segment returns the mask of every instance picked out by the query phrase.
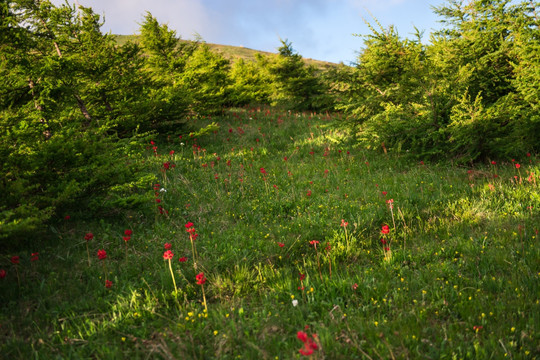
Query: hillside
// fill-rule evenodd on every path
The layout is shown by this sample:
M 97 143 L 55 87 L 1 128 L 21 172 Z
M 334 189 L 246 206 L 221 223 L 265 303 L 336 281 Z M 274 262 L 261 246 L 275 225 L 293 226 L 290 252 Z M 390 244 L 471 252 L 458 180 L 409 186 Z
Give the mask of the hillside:
M 266 55 L 270 55 L 274 53 L 251 49 L 246 47 L 226 45 L 218 44 L 206 43 L 211 49 L 220 52 L 226 58 L 232 61 L 242 59 L 251 61 L 255 60 L 255 54 L 260 53 Z M 306 64 L 315 66 L 320 69 L 326 69 L 337 66 L 337 64 L 329 62 L 307 58 L 304 58 Z M 139 35 L 114 35 L 118 44 L 121 45 L 130 40 L 137 42 Z M 185 42 L 189 40 L 179 40 Z

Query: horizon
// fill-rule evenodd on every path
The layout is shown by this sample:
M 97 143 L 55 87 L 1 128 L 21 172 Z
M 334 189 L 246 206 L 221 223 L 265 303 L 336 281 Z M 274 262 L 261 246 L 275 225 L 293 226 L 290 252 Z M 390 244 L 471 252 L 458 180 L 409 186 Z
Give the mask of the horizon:
M 414 31 L 414 27 L 424 31 L 424 39 L 428 38 L 431 32 L 439 28 L 437 18 L 431 7 L 441 5 L 445 0 L 422 1 L 418 0 L 383 0 L 376 2 L 368 0 L 273 0 L 262 2 L 243 0 L 235 0 L 224 3 L 217 0 L 156 0 L 150 3 L 140 0 L 78 0 L 82 6 L 90 7 L 101 16 L 104 23 L 101 31 L 117 35 L 136 35 L 147 10 L 160 22 L 176 32 L 178 38 L 185 40 L 194 40 L 199 36 L 208 43 L 241 47 L 255 50 L 275 53 L 281 45 L 280 39 L 289 41 L 296 52 L 305 58 L 337 63 L 341 62 L 348 64 L 355 63 L 358 52 L 363 48 L 363 39 L 353 34 L 366 35 L 371 33 L 364 20 L 378 28 L 377 21 L 386 29 L 393 24 L 401 37 L 408 38 Z M 56 5 L 64 4 L 64 0 L 51 0 Z M 77 0 L 70 0 L 70 4 L 76 4 Z

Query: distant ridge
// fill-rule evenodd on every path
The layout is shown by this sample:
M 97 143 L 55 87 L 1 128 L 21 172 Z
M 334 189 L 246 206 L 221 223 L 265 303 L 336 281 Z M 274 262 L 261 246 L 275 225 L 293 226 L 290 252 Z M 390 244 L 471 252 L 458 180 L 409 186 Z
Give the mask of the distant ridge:
M 254 61 L 257 53 L 265 55 L 271 55 L 276 53 L 261 51 L 248 48 L 241 46 L 236 46 L 206 43 L 211 49 L 221 53 L 226 58 L 234 62 L 239 59 L 243 59 L 247 61 Z M 314 66 L 322 70 L 332 68 L 338 66 L 338 64 L 324 61 L 307 58 L 303 58 L 306 64 Z M 122 45 L 128 41 L 138 42 L 139 35 L 114 35 L 116 42 L 120 45 Z M 182 42 L 186 42 L 190 40 L 178 40 Z

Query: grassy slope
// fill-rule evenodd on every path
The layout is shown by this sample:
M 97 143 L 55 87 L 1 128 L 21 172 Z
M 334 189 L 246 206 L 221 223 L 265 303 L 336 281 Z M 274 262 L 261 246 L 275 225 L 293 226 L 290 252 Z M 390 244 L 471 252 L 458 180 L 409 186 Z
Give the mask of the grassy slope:
M 86 358 L 156 358 L 285 359 L 300 357 L 297 331 L 318 335 L 319 348 L 313 358 L 341 359 L 362 358 L 501 358 L 528 359 L 539 354 L 540 293 L 540 247 L 538 240 L 540 198 L 536 178 L 527 179 L 531 172 L 540 173 L 536 158 L 521 159 L 519 172 L 511 162 L 477 169 L 456 168 L 448 164 L 427 164 L 355 148 L 347 134 L 332 127 L 329 117 L 251 110 L 238 110 L 218 119 L 194 121 L 194 128 L 218 120 L 220 131 L 195 141 L 189 137 L 156 140 L 157 157 L 148 149 L 148 167 L 157 176 L 156 199 L 148 202 L 148 213 L 126 213 L 122 222 L 106 220 L 82 221 L 76 213 L 69 222 L 58 221 L 58 244 L 43 244 L 21 255 L 17 271 L 5 253 L 0 266 L 9 272 L 0 283 L 0 352 L 7 358 L 53 357 Z M 165 243 L 171 243 L 174 255 L 172 266 L 179 291 L 176 295 L 167 262 L 162 259 Z M 196 240 L 197 270 L 185 223 L 192 221 L 200 237 Z M 390 225 L 390 253 L 386 256 L 380 241 L 382 224 Z M 107 250 L 106 271 L 114 287 L 105 289 L 103 261 L 97 260 L 97 249 Z M 204 312 L 201 286 L 196 284 L 195 275 L 202 271 L 208 279 L 204 287 L 209 313 Z M 92 231 L 95 237 L 89 242 L 91 265 L 87 261 L 85 233 Z M 122 236 L 125 228 L 134 229 L 127 251 Z M 40 251 L 39 261 L 29 262 L 31 251 Z M 160 214 L 156 206 L 162 206 L 169 214 Z M 188 261 L 180 263 L 177 258 L 186 256 Z M 320 240 L 317 250 L 310 242 Z M 169 171 L 162 165 L 170 161 Z
M 239 59 L 243 59 L 247 61 L 254 61 L 257 53 L 265 55 L 272 55 L 273 53 L 255 50 L 249 48 L 234 46 L 217 44 L 207 43 L 210 48 L 223 54 L 224 57 L 233 61 Z M 320 69 L 326 69 L 337 66 L 337 64 L 319 60 L 304 58 L 304 60 L 308 65 L 312 65 Z M 116 41 L 121 45 L 128 41 L 137 41 L 138 36 L 134 35 L 115 35 Z

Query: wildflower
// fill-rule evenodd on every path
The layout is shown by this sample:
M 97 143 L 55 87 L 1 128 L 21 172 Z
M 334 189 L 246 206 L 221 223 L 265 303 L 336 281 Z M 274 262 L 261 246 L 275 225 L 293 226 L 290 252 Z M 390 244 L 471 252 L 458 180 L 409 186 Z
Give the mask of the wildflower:
M 496 165 L 496 162 L 495 161 L 491 161 L 492 166 L 493 165 Z
M 312 240 L 309 242 L 312 246 L 313 245 L 316 247 L 319 243 L 319 241 L 317 240 Z
M 170 260 L 174 257 L 174 253 L 170 250 L 168 250 L 163 253 L 163 258 L 166 260 Z
M 482 326 L 475 326 L 477 325 L 473 326 L 473 330 L 476 332 L 480 332 L 478 331 L 480 330 L 484 327 Z
M 105 250 L 101 249 L 99 251 L 98 249 L 97 255 L 100 260 L 102 260 L 106 259 L 107 255 Z
M 343 218 L 341 221 L 341 225 L 339 226 L 344 227 L 346 227 L 348 224 L 348 222 L 345 222 Z
M 2 269 L 0 269 L 0 279 L 4 279 L 5 278 L 7 274 L 6 270 Z
M 387 195 L 387 192 L 386 191 L 382 191 L 382 195 L 385 196 Z
M 304 280 L 306 275 L 301 273 L 300 272 L 299 277 L 300 281 L 303 281 Z
M 20 258 L 19 256 L 12 256 L 11 259 L 11 263 L 15 265 L 19 264 Z
M 127 242 L 132 238 L 129 236 L 123 236 L 123 240 L 126 242 Z
M 518 170 L 520 168 L 520 164 L 518 163 L 516 163 L 515 166 Z
M 127 236 L 131 236 L 132 234 L 132 230 L 128 229 L 127 228 L 124 232 L 125 235 Z
M 39 260 L 39 254 L 40 253 L 36 252 L 31 254 L 31 259 L 29 259 L 33 262 Z
M 181 257 L 177 260 L 179 260 L 179 262 L 186 262 L 187 260 L 187 258 L 185 257 Z
M 66 220 L 70 220 L 71 216 L 70 218 L 70 215 L 67 215 L 63 218 Z
M 204 277 L 204 273 L 200 273 L 196 275 L 196 280 L 198 285 L 202 285 L 205 284 L 206 280 L 208 280 Z
M 306 343 L 308 341 L 308 337 L 307 333 L 306 333 L 302 331 L 298 331 L 297 336 L 298 339 L 304 343 Z
M 262 167 L 260 169 L 261 174 L 267 174 L 266 170 Z
M 289 160 L 287 159 L 289 158 L 285 156 L 283 159 L 285 161 Z
M 277 243 L 279 247 L 283 247 L 286 245 L 283 243 L 279 242 Z
M 187 222 L 189 223 L 185 224 L 185 228 L 188 229 L 194 226 L 195 225 L 191 222 Z
M 92 240 L 94 236 L 92 233 L 87 233 L 84 238 L 87 241 Z
M 352 287 L 353 290 L 357 290 L 358 286 L 357 282 L 356 284 L 355 282 Z
M 105 287 L 107 288 L 111 288 L 113 284 L 112 281 L 108 280 L 106 280 L 105 283 Z
M 382 234 L 388 234 L 389 232 L 389 226 L 387 225 L 383 225 L 381 231 Z
M 170 250 L 172 247 L 173 246 L 169 243 L 165 243 L 164 246 L 165 250 Z
M 526 154 L 527 157 L 531 157 L 531 154 L 529 153 Z
M 296 307 L 298 304 L 298 300 L 294 299 L 293 301 L 292 299 L 292 303 L 293 307 Z
M 172 150 L 168 153 L 171 155 L 173 155 L 175 151 L 173 150 Z

